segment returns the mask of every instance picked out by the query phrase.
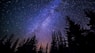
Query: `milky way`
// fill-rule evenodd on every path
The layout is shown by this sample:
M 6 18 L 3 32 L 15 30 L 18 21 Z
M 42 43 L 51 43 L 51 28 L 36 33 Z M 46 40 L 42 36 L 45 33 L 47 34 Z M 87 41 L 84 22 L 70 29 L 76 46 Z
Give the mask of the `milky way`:
M 49 42 L 51 38 L 51 33 L 54 31 L 60 30 L 63 34 L 64 36 L 64 33 L 65 29 L 64 29 L 66 26 L 66 19 L 65 21 L 66 16 L 70 16 L 72 20 L 79 24 L 81 24 L 81 26 L 85 26 L 85 28 L 89 28 L 85 25 L 88 23 L 88 19 L 85 19 L 85 16 L 83 12 L 83 9 L 95 9 L 95 1 L 93 0 L 71 0 L 73 1 L 69 0 L 0 0 L 0 17 L 1 15 L 0 20 L 0 33 L 1 31 L 0 35 L 11 34 L 13 33 L 14 34 L 18 37 L 30 37 L 32 33 L 34 33 L 35 32 L 37 36 L 37 38 L 43 42 Z M 86 22 L 83 22 L 84 21 Z

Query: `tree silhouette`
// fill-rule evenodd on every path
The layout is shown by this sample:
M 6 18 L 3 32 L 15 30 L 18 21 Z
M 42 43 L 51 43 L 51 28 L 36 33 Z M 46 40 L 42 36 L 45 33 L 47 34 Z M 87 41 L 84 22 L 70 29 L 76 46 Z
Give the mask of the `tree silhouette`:
M 39 53 L 43 53 L 43 49 L 41 45 L 38 52 Z
M 66 39 L 65 41 L 60 31 L 57 32 L 53 32 L 52 37 L 51 48 L 50 53 L 66 53 L 68 49 L 67 50 L 66 43 Z
M 19 39 L 15 39 L 17 40 L 13 43 L 12 50 L 14 53 L 16 50 L 17 44 L 18 46 Z
M 0 38 L 0 52 L 4 53 L 5 48 L 4 47 L 4 42 L 7 37 L 7 35 L 3 36 L 5 37 Z
M 9 52 L 10 53 L 14 53 L 16 45 L 16 44 L 13 46 L 12 47 L 13 41 L 12 41 L 14 37 L 14 34 L 13 34 L 9 37 L 6 35 L 0 39 L 0 52 L 4 53 Z M 16 42 L 18 42 L 17 40 Z
M 46 48 L 46 52 L 44 53 L 48 53 L 49 51 L 48 52 L 49 48 L 47 47 L 49 47 L 47 43 Z
M 69 26 L 69 28 L 67 28 L 67 32 L 68 44 L 70 52 L 75 53 L 81 53 L 81 51 L 84 52 L 84 50 L 85 46 L 84 48 L 85 43 L 85 39 L 83 35 L 82 34 L 83 31 L 81 30 L 79 25 L 74 23 L 71 19 L 70 21 L 70 19 L 67 15 L 67 19 Z
M 90 21 L 88 25 L 92 26 L 91 27 L 86 36 L 86 42 L 87 50 L 88 52 L 92 52 L 93 53 L 94 52 L 95 53 L 95 37 L 94 39 L 95 35 L 95 11 L 93 10 L 87 10 L 89 9 L 85 10 L 86 17 L 90 18 Z
M 52 35 L 52 40 L 51 44 L 50 53 L 58 53 L 58 48 L 57 45 L 58 47 L 57 42 L 57 37 L 55 32 L 53 32 Z
M 17 53 L 36 53 L 36 47 L 37 41 L 35 36 L 34 36 L 29 40 L 28 38 L 27 40 L 23 45 L 18 47 L 18 49 Z

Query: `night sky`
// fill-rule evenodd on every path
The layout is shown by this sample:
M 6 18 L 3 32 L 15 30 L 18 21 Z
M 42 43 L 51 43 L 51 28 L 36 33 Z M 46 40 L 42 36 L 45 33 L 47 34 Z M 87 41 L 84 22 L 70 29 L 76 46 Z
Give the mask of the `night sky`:
M 75 21 L 76 23 L 81 25 L 81 26 L 85 28 L 89 28 L 89 27 L 85 25 L 87 24 L 89 19 L 86 18 L 84 14 L 83 9 L 95 9 L 95 1 L 93 0 L 0 0 L 0 36 L 7 34 L 9 35 L 11 34 L 15 34 L 16 37 L 21 37 L 19 38 L 26 37 L 31 37 L 31 34 L 35 32 L 38 40 L 45 43 L 50 41 L 51 37 L 51 33 L 54 31 L 61 31 L 64 36 L 65 36 L 65 29 L 64 29 L 66 26 L 66 16 L 72 17 L 71 18 L 71 20 Z

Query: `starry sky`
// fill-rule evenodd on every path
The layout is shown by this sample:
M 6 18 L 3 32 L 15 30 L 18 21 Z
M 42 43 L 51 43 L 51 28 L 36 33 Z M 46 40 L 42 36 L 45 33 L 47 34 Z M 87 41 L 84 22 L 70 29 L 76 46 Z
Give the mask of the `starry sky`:
M 37 39 L 45 43 L 45 42 L 49 42 L 51 38 L 51 33 L 54 31 L 61 31 L 64 36 L 65 30 L 64 28 L 66 27 L 66 16 L 70 16 L 71 20 L 72 20 L 78 24 L 79 24 L 83 27 L 85 28 L 89 28 L 89 27 L 85 25 L 87 24 L 89 19 L 86 18 L 84 14 L 83 9 L 95 9 L 95 1 L 93 0 L 0 0 L 0 36 L 7 34 L 15 34 L 15 36 L 20 37 L 31 37 L 32 32 L 33 33 L 36 33 Z

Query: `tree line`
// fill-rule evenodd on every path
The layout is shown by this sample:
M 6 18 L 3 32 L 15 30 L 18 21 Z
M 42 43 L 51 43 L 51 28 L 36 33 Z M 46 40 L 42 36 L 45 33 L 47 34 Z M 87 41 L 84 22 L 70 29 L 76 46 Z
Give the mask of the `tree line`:
M 68 26 L 66 29 L 65 27 L 66 31 L 66 38 L 63 37 L 61 32 L 60 31 L 56 31 L 52 33 L 52 39 L 50 47 L 50 49 L 48 45 L 46 47 L 45 52 L 42 46 L 41 45 L 39 49 L 37 49 L 37 40 L 35 35 L 34 35 L 30 38 L 20 41 L 19 39 L 16 39 L 14 42 L 13 38 L 14 40 L 14 35 L 12 34 L 9 38 L 7 35 L 3 36 L 0 37 L 0 53 L 95 53 L 95 11 L 91 10 L 84 10 L 84 12 L 87 18 L 90 18 L 89 24 L 86 25 L 90 26 L 90 29 L 89 30 L 83 29 L 79 26 L 81 25 L 75 24 L 75 22 L 71 20 L 69 16 L 66 17 L 66 19 Z

